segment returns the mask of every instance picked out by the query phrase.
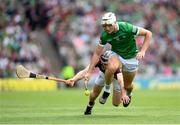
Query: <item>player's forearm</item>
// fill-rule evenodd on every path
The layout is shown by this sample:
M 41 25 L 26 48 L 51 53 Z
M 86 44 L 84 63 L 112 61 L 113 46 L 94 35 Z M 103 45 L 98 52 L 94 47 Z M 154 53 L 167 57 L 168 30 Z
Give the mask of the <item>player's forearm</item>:
M 77 81 L 83 78 L 84 72 L 85 74 L 84 70 L 79 72 L 72 78 L 74 81 Z
M 82 70 L 75 75 L 72 79 L 75 81 L 81 80 L 83 78 L 89 67 L 87 67 L 83 70 Z
M 92 58 L 91 63 L 89 67 L 88 72 L 90 72 L 90 74 L 93 70 L 96 64 L 98 63 L 100 55 L 98 55 L 95 53 Z
M 152 33 L 150 31 L 146 30 L 146 32 L 144 36 L 145 36 L 144 41 L 142 46 L 141 51 L 146 52 L 146 51 L 148 48 L 152 37 Z
M 103 47 L 98 45 L 96 48 L 95 52 L 92 58 L 88 71 L 90 74 L 92 72 L 95 66 L 98 62 L 101 54 L 103 50 Z

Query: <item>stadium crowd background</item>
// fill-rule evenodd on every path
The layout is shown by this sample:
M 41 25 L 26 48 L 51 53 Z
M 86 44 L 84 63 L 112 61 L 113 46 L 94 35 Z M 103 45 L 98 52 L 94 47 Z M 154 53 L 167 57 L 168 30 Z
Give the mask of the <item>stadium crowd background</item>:
M 89 62 L 94 49 L 98 43 L 101 30 L 100 19 L 103 13 L 109 11 L 114 12 L 120 21 L 127 21 L 135 25 L 149 29 L 153 34 L 153 40 L 147 53 L 144 60 L 140 62 L 140 67 L 138 76 L 145 77 L 163 76 L 168 77 L 180 77 L 180 17 L 179 19 L 180 11 L 179 9 L 180 5 L 180 0 L 122 0 L 118 1 L 110 0 L 31 0 L 20 0 L 22 1 L 14 0 L 0 0 L 1 4 L 0 5 L 0 78 L 4 78 L 15 77 L 15 68 L 17 64 L 21 63 L 35 72 L 49 74 L 53 73 L 52 68 L 53 65 L 47 56 L 43 54 L 42 49 L 35 39 L 39 34 L 38 30 L 42 30 L 48 36 L 49 40 L 54 47 L 60 58 L 61 64 L 58 68 L 60 73 L 64 66 L 71 66 L 74 70 L 76 72 L 85 67 Z M 139 46 L 142 42 L 142 38 L 137 37 L 137 42 Z

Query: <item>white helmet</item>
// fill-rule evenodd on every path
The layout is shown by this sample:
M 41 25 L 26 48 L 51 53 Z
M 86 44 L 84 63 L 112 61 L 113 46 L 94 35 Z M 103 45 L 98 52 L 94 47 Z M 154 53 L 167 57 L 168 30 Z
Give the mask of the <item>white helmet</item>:
M 114 13 L 110 12 L 106 13 L 105 13 L 102 18 L 101 23 L 102 25 L 107 24 L 112 24 L 116 22 L 116 17 Z

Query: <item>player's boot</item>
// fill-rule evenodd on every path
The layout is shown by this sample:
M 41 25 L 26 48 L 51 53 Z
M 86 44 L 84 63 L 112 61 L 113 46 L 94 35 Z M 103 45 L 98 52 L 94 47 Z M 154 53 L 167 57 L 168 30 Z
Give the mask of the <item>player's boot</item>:
M 109 93 L 105 91 L 104 90 L 103 95 L 99 98 L 99 102 L 102 104 L 105 104 L 107 99 L 110 94 L 111 93 Z
M 87 106 L 85 111 L 84 114 L 85 115 L 91 115 L 92 112 L 92 108 L 94 107 L 88 106 Z
M 89 102 L 89 106 L 88 104 L 85 111 L 84 110 L 84 115 L 91 115 L 92 111 L 92 109 L 95 103 L 93 102 Z
M 123 104 L 124 107 L 128 107 L 131 102 L 132 95 L 133 85 L 133 83 L 129 89 L 127 89 L 127 95 L 129 98 L 129 102 L 126 104 L 123 103 Z
M 131 95 L 127 97 L 129 97 L 129 102 L 125 104 L 124 102 L 123 104 L 124 107 L 128 107 L 131 101 Z

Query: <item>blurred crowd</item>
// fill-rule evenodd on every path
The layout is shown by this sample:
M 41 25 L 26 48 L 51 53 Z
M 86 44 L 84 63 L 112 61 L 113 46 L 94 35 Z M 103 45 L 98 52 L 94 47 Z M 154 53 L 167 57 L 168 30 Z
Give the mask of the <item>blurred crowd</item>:
M 1 4 L 0 5 L 0 78 L 14 77 L 15 73 L 16 65 L 21 64 L 34 71 L 37 73 L 46 73 L 49 69 L 48 70 L 48 65 L 46 59 L 41 52 L 41 48 L 36 42 L 35 44 L 35 39 L 38 34 L 38 33 L 33 32 L 37 26 L 41 28 L 45 28 L 46 25 L 41 21 L 43 17 L 43 16 L 39 15 L 39 16 L 40 17 L 36 16 L 37 19 L 33 16 L 37 14 L 33 13 L 35 7 L 28 4 L 27 5 L 25 1 L 21 3 L 19 1 L 13 0 L 8 0 L 4 1 L 0 0 Z M 30 18 L 32 17 L 33 19 Z
M 116 14 L 119 21 L 126 21 L 138 26 L 143 27 L 153 32 L 153 38 L 149 49 L 147 52 L 144 60 L 140 62 L 139 75 L 150 77 L 155 75 L 176 76 L 180 76 L 180 26 L 179 28 L 180 20 L 179 16 L 180 12 L 179 8 L 180 4 L 180 0 L 101 0 L 25 0 L 20 1 L 12 0 L 8 0 L 5 2 L 1 1 L 0 8 L 0 52 L 0 77 L 6 77 L 13 76 L 14 66 L 18 63 L 24 63 L 28 65 L 34 64 L 38 72 L 46 72 L 50 71 L 46 60 L 43 56 L 40 46 L 33 42 L 33 38 L 39 34 L 34 32 L 38 29 L 42 29 L 46 32 L 52 43 L 55 47 L 61 58 L 64 66 L 72 66 L 76 72 L 88 65 L 95 47 L 99 41 L 99 37 L 102 30 L 100 23 L 100 21 L 102 14 L 108 11 L 114 12 Z M 140 48 L 142 44 L 143 38 L 137 37 L 136 41 Z

